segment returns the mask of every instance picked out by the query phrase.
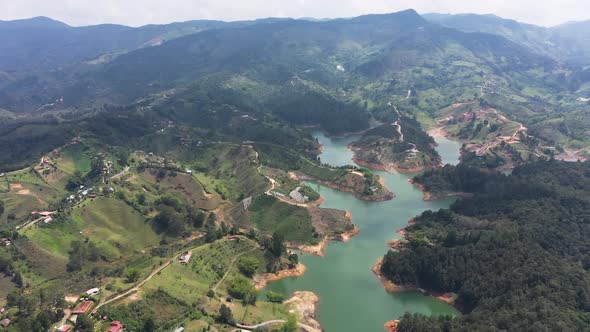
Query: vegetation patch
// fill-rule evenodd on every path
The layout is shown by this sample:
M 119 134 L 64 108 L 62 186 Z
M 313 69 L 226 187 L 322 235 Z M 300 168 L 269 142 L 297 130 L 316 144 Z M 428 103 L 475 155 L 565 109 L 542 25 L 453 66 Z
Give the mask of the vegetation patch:
M 316 244 L 319 240 L 313 237 L 314 231 L 310 216 L 307 209 L 282 202 L 274 197 L 266 195 L 260 195 L 254 199 L 252 204 L 248 210 L 252 212 L 251 219 L 258 229 L 266 233 L 279 232 L 286 240 L 300 243 L 307 243 Z

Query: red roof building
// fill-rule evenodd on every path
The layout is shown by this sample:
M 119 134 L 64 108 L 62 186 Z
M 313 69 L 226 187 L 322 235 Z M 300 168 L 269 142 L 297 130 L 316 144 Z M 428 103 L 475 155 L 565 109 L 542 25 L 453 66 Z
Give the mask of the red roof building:
M 68 332 L 72 330 L 73 328 L 73 326 L 69 325 L 65 325 L 60 327 L 57 329 L 57 332 Z
M 77 305 L 71 313 L 76 315 L 79 314 L 86 314 L 89 310 L 94 304 L 94 302 L 90 301 L 83 301 Z
M 123 330 L 123 326 L 121 322 L 114 320 L 116 321 L 111 322 L 111 324 L 108 330 L 108 332 L 119 332 Z

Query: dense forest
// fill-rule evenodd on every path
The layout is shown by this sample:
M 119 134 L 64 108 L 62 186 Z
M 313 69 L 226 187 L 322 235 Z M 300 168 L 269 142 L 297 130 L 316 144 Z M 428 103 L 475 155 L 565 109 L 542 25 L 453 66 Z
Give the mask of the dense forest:
M 475 194 L 473 198 L 458 201 L 447 210 L 427 211 L 416 219 L 416 224 L 408 227 L 408 241 L 400 251 L 390 251 L 385 255 L 382 273 L 397 284 L 413 285 L 437 292 L 453 292 L 458 294 L 457 306 L 465 313 L 461 318 L 433 317 L 406 314 L 400 322 L 400 331 L 482 331 L 491 330 L 526 331 L 580 331 L 590 329 L 590 243 L 586 240 L 590 234 L 590 163 L 569 163 L 554 161 L 545 161 L 526 165 L 515 169 L 512 175 L 486 174 L 460 166 L 431 171 L 416 180 L 424 182 L 429 189 L 470 192 Z

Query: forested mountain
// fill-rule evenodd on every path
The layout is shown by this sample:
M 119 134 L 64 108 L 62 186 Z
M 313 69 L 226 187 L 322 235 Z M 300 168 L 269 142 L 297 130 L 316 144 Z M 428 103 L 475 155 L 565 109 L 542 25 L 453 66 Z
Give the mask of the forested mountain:
M 531 164 L 515 169 L 513 175 L 485 174 L 463 167 L 450 167 L 430 172 L 414 180 L 428 185 L 430 190 L 473 192 L 475 197 L 458 201 L 449 210 L 429 211 L 418 217 L 415 224 L 408 227 L 407 243 L 398 251 L 391 251 L 385 256 L 382 272 L 396 283 L 415 285 L 437 292 L 454 292 L 458 294 L 457 304 L 466 314 L 460 318 L 454 319 L 406 315 L 401 321 L 399 331 L 468 331 L 491 330 L 522 331 L 584 331 L 590 328 L 590 299 L 589 248 L 587 239 L 590 234 L 588 219 L 590 212 L 590 164 L 550 161 Z
M 10 75 L 18 76 L 37 71 L 54 70 L 64 66 L 73 65 L 83 62 L 101 61 L 101 56 L 115 55 L 148 46 L 158 45 L 165 41 L 180 36 L 222 26 L 227 23 L 216 21 L 193 21 L 163 25 L 149 25 L 137 28 L 111 24 L 106 24 L 93 26 L 75 27 L 44 17 L 39 17 L 30 19 L 11 21 L 0 21 L 0 70 Z
M 585 65 L 590 64 L 590 48 L 588 44 L 590 37 L 590 22 L 586 21 L 567 23 L 549 28 L 518 22 L 514 20 L 506 19 L 493 15 L 461 14 L 454 15 L 448 14 L 426 14 L 422 16 L 428 20 L 452 28 L 467 32 L 481 32 L 498 35 L 527 47 L 534 51 L 572 64 Z
M 8 43 L 16 50 L 5 54 L 25 54 L 19 57 L 10 57 L 4 62 L 17 61 L 45 64 L 50 70 L 25 70 L 27 74 L 18 76 L 4 75 L 4 85 L 0 85 L 0 106 L 12 112 L 30 114 L 35 120 L 51 118 L 58 120 L 106 111 L 105 105 L 124 106 L 139 100 L 156 96 L 171 98 L 192 88 L 192 102 L 209 95 L 221 100 L 230 99 L 234 104 L 275 114 L 292 124 L 319 126 L 334 134 L 364 130 L 377 123 L 394 121 L 392 103 L 409 119 L 439 119 L 439 110 L 457 103 L 477 101 L 498 109 L 509 117 L 525 123 L 546 145 L 567 147 L 572 139 L 582 140 L 578 132 L 565 132 L 563 136 L 555 136 L 547 129 L 562 121 L 560 112 L 572 110 L 579 105 L 573 91 L 582 91 L 590 77 L 574 67 L 565 67 L 546 55 L 497 35 L 478 32 L 465 32 L 428 22 L 412 9 L 403 12 L 324 21 L 277 19 L 230 23 L 203 21 L 136 28 L 105 26 L 74 28 L 45 19 L 19 22 L 3 22 L 4 30 L 21 29 L 25 37 Z M 49 34 L 56 46 L 41 45 L 39 55 L 24 47 L 27 37 L 32 42 L 43 38 Z M 168 40 L 157 46 L 141 47 L 154 38 Z M 21 118 L 5 121 L 22 123 L 30 121 L 29 117 Z M 68 52 L 72 57 L 61 57 L 65 46 L 72 47 Z M 103 55 L 109 51 L 118 52 L 116 56 Z M 40 61 L 24 60 L 28 56 L 34 57 Z

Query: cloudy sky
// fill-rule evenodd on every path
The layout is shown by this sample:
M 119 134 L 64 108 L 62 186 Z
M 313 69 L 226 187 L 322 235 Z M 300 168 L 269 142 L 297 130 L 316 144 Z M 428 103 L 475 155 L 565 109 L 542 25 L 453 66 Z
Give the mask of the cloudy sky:
M 492 13 L 503 17 L 516 19 L 524 22 L 548 26 L 556 25 L 568 21 L 590 19 L 590 0 L 0 0 L 0 20 L 27 18 L 35 16 L 47 16 L 74 25 L 86 25 L 102 23 L 116 23 L 135 26 L 151 23 L 165 23 L 195 19 L 239 20 L 266 17 L 312 17 L 321 18 L 348 17 L 371 13 L 386 13 L 412 8 L 421 13 L 437 12 L 446 13 Z

